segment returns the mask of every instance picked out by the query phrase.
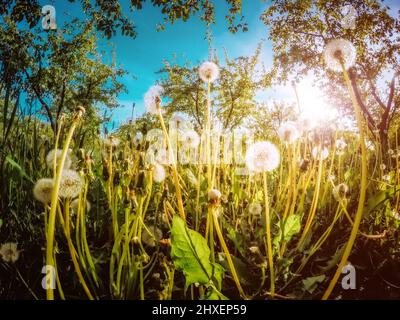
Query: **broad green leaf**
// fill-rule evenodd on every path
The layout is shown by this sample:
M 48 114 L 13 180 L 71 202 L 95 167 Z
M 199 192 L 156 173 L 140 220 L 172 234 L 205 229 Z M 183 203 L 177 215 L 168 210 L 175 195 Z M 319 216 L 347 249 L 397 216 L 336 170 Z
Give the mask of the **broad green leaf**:
M 311 294 L 312 294 L 317 287 L 319 282 L 320 283 L 323 282 L 325 279 L 325 275 L 318 275 L 320 276 L 309 277 L 305 279 L 302 281 L 304 289 Z
M 376 194 L 369 198 L 365 207 L 364 208 L 364 215 L 368 215 L 369 214 L 376 208 L 387 200 L 392 198 L 399 190 L 400 192 L 400 186 L 396 186 L 391 188 L 377 192 Z
M 300 231 L 301 227 L 301 216 L 299 215 L 293 214 L 288 217 L 285 222 L 283 226 L 283 234 L 282 236 L 282 231 L 280 227 L 278 235 L 274 238 L 273 242 L 275 246 L 279 245 L 280 241 L 288 242 L 292 237 L 292 236 L 296 234 Z
M 221 285 L 223 272 L 224 271 L 221 265 L 215 263 L 211 263 L 210 258 L 210 250 L 204 237 L 196 231 L 189 229 L 184 221 L 180 217 L 175 215 L 172 220 L 171 237 L 171 256 L 177 269 L 181 270 L 185 276 L 186 282 L 185 287 L 195 283 L 206 285 L 213 281 L 220 289 Z

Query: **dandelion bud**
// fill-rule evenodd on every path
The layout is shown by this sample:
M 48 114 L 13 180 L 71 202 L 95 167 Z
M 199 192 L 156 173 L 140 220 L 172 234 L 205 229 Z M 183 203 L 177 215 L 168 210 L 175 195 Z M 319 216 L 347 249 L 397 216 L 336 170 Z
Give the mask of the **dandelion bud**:
M 222 196 L 220 191 L 216 189 L 212 189 L 210 190 L 209 190 L 208 194 L 208 198 L 210 202 L 214 202 L 218 201 L 221 197 Z
M 343 183 L 342 183 L 338 185 L 333 189 L 333 194 L 334 198 L 338 201 L 345 199 L 349 189 L 347 185 Z
M 9 242 L 10 243 L 5 243 L 1 245 L 0 251 L 0 255 L 2 258 L 4 262 L 11 263 L 9 262 L 14 263 L 18 260 L 20 253 L 21 252 L 17 250 L 17 243 Z

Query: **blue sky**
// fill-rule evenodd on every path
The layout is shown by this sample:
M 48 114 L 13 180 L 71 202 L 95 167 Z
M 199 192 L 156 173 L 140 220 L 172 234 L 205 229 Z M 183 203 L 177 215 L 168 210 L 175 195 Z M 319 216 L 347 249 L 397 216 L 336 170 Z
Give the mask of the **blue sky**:
M 110 43 L 115 47 L 117 64 L 129 73 L 120 80 L 126 85 L 128 92 L 120 95 L 117 100 L 121 106 L 113 112 L 113 119 L 115 127 L 131 118 L 132 103 L 136 104 L 135 116 L 138 116 L 144 112 L 143 96 L 147 89 L 159 79 L 160 75 L 155 73 L 161 69 L 163 59 L 172 61 L 175 55 L 179 64 L 188 61 L 194 64 L 199 64 L 208 58 L 208 44 L 205 39 L 206 27 L 197 15 L 185 22 L 179 21 L 173 24 L 167 24 L 165 31 L 157 31 L 156 25 L 164 21 L 159 9 L 152 6 L 150 1 L 146 1 L 142 10 L 134 12 L 129 12 L 129 0 L 121 0 L 125 12 L 135 23 L 138 36 L 134 39 L 118 35 L 109 40 L 99 40 L 99 49 L 107 51 L 103 61 L 111 63 L 113 50 Z M 260 40 L 268 38 L 268 29 L 260 20 L 260 16 L 267 7 L 269 1 L 255 0 L 243 0 L 242 12 L 245 17 L 250 31 L 233 34 L 228 31 L 228 26 L 224 17 L 228 9 L 224 0 L 216 0 L 216 24 L 211 26 L 213 37 L 213 47 L 222 58 L 224 47 L 231 58 L 253 54 Z M 57 21 L 61 24 L 65 20 L 82 14 L 76 10 L 81 6 L 75 4 L 71 5 L 67 0 L 45 0 L 40 3 L 54 5 L 57 13 Z M 267 92 L 262 92 L 257 95 L 258 100 L 266 100 L 271 98 L 288 99 L 295 99 L 291 87 L 278 87 Z M 263 42 L 261 60 L 267 68 L 271 65 L 272 57 L 271 43 L 267 40 Z M 392 14 L 396 14 L 400 7 L 398 0 L 388 0 L 384 2 L 391 6 Z M 309 85 L 307 95 L 316 96 Z M 312 104 L 320 104 L 320 101 L 306 101 Z
M 126 85 L 128 93 L 121 94 L 117 100 L 122 106 L 113 112 L 113 119 L 117 126 L 130 118 L 132 111 L 132 103 L 136 103 L 135 117 L 144 113 L 143 96 L 147 89 L 159 79 L 160 75 L 155 73 L 161 69 L 163 59 L 172 61 L 175 55 L 178 63 L 190 62 L 194 64 L 199 64 L 208 58 L 208 44 L 205 39 L 206 31 L 205 23 L 201 21 L 198 15 L 193 17 L 186 22 L 179 21 L 172 24 L 166 24 L 165 31 L 157 31 L 156 25 L 163 22 L 163 17 L 160 9 L 151 5 L 150 1 L 146 1 L 141 11 L 129 12 L 129 0 L 122 0 L 121 2 L 127 16 L 134 21 L 138 35 L 135 39 L 118 35 L 107 41 L 102 39 L 99 42 L 99 49 L 107 51 L 103 61 L 111 63 L 113 52 L 110 42 L 115 49 L 117 65 L 121 67 L 129 73 L 120 80 Z M 216 24 L 211 26 L 213 37 L 213 47 L 222 58 L 224 47 L 232 59 L 239 56 L 253 54 L 259 42 L 267 37 L 267 28 L 259 19 L 260 15 L 268 6 L 267 2 L 259 0 L 244 0 L 242 10 L 250 31 L 233 34 L 228 31 L 228 24 L 224 17 L 228 9 L 225 1 L 215 0 Z M 56 10 L 56 17 L 59 27 L 65 20 L 82 14 L 77 11 L 80 5 L 72 4 L 65 0 L 59 1 L 43 0 L 41 4 L 52 4 Z M 263 46 L 262 60 L 268 63 L 271 59 L 272 53 L 270 44 L 266 41 Z
M 167 23 L 165 31 L 156 31 L 156 24 L 162 22 L 162 16 L 159 9 L 152 7 L 148 2 L 141 11 L 130 14 L 137 26 L 138 35 L 136 39 L 128 39 L 122 36 L 117 36 L 111 40 L 116 48 L 116 63 L 129 72 L 122 80 L 128 89 L 128 93 L 119 95 L 118 99 L 122 107 L 115 111 L 113 119 L 118 123 L 124 121 L 131 116 L 131 103 L 136 102 L 136 116 L 144 112 L 143 96 L 146 91 L 160 76 L 157 72 L 162 66 L 162 59 L 173 60 L 175 54 L 179 64 L 188 61 L 197 65 L 208 58 L 208 44 L 205 39 L 206 25 L 196 16 L 186 22 L 180 21 L 172 25 Z M 213 37 L 213 46 L 222 57 L 224 47 L 232 58 L 253 53 L 259 41 L 267 36 L 267 29 L 258 18 L 268 5 L 258 0 L 244 1 L 242 12 L 246 17 L 249 27 L 249 32 L 232 34 L 228 30 L 224 15 L 228 11 L 224 1 L 218 0 L 216 8 L 216 24 L 211 26 Z M 267 60 L 267 52 L 263 51 L 263 54 Z M 265 49 L 269 50 L 268 45 L 264 45 Z

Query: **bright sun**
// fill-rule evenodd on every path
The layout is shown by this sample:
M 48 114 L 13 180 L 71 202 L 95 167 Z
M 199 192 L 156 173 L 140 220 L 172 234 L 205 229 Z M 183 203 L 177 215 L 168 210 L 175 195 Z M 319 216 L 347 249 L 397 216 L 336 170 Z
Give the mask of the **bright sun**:
M 327 103 L 326 99 L 320 89 L 312 84 L 311 81 L 305 80 L 299 84 L 297 88 L 299 99 L 300 105 L 300 109 L 301 117 L 311 119 L 316 126 L 322 122 L 329 122 L 333 121 L 338 118 L 339 114 L 337 109 L 331 105 Z

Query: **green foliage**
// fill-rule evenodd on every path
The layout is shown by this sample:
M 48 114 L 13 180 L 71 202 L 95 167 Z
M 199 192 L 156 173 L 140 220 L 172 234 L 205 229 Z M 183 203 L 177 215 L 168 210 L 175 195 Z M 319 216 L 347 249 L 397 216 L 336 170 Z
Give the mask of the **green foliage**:
M 196 283 L 204 285 L 211 285 L 213 281 L 216 286 L 221 287 L 222 276 L 224 271 L 222 267 L 219 264 L 210 262 L 210 250 L 206 240 L 197 232 L 188 228 L 183 220 L 179 216 L 174 216 L 173 218 L 171 230 L 171 256 L 176 267 L 184 273 L 186 281 L 185 287 Z

